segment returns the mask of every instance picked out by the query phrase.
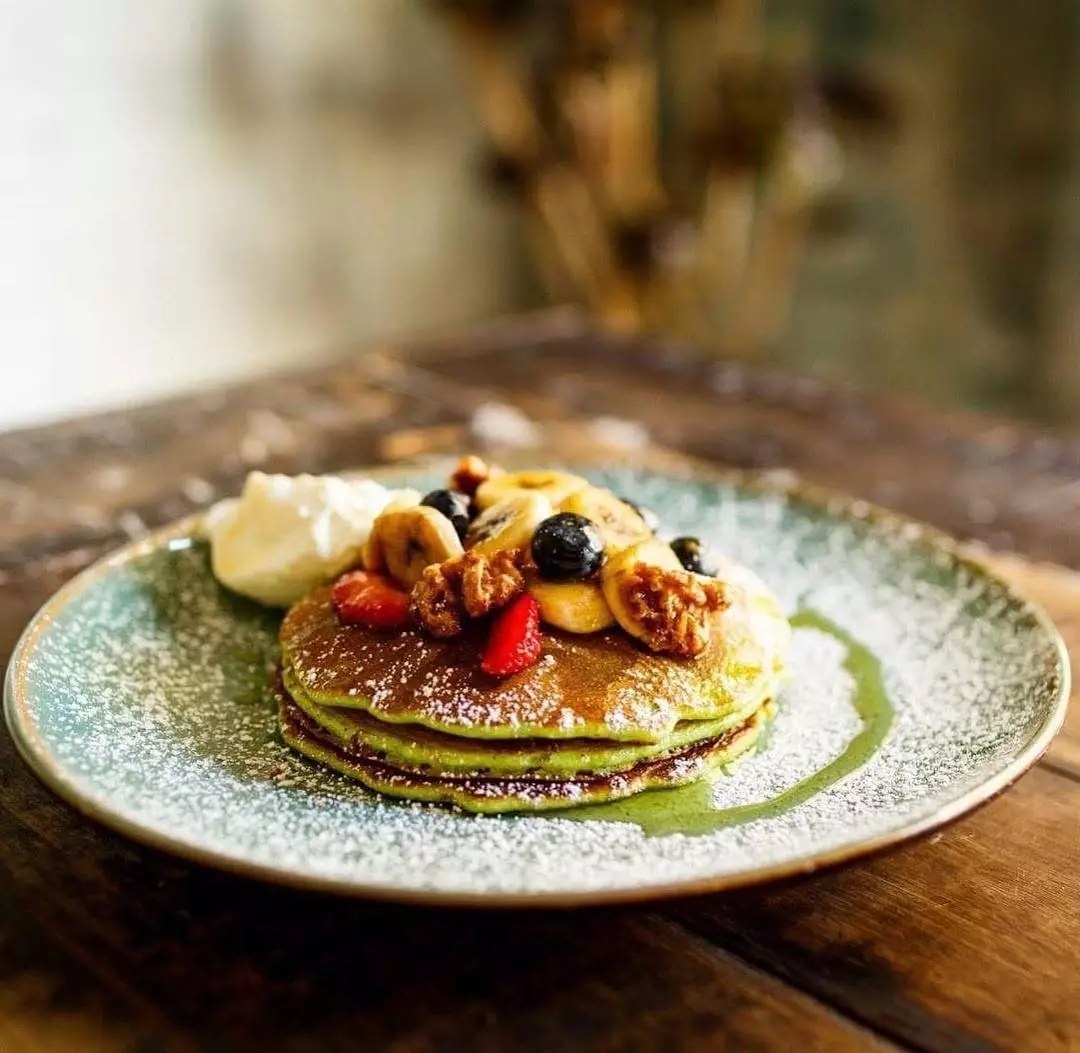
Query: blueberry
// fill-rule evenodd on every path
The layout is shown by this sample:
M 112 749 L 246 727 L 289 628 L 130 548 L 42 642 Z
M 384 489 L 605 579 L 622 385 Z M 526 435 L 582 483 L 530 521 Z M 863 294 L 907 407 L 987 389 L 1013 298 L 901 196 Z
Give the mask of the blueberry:
M 707 549 L 697 537 L 678 537 L 671 542 L 670 546 L 682 565 L 687 571 L 708 576 L 716 576 L 717 568 L 714 564 Z
M 654 534 L 658 532 L 660 527 L 660 520 L 656 513 L 646 507 L 641 505 L 636 502 L 625 497 L 619 497 L 623 502 L 629 506 L 639 515 L 646 525 Z
M 438 489 L 427 494 L 420 503 L 425 506 L 432 507 L 449 519 L 460 539 L 464 540 L 470 521 L 470 500 L 466 495 L 459 492 L 447 489 Z
M 531 547 L 532 556 L 542 576 L 551 580 L 585 579 L 599 570 L 604 560 L 604 543 L 598 527 L 587 517 L 573 513 L 559 513 L 541 521 L 533 535 Z

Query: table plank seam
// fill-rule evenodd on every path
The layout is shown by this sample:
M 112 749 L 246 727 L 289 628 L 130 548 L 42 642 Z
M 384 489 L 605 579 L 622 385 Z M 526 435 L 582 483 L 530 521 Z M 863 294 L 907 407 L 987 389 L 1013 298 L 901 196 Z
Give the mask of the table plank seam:
M 907 1053 L 938 1053 L 933 1047 L 911 1044 L 909 1040 L 895 1035 L 865 1019 L 861 1019 L 817 993 L 800 984 L 792 976 L 786 976 L 714 939 L 705 931 L 697 929 L 671 914 L 676 908 L 667 908 L 645 920 L 669 929 L 708 953 L 765 981 L 788 989 L 812 1002 L 864 1037 Z
M 948 1034 L 939 1042 L 918 1042 L 889 1024 L 890 1018 L 878 1019 L 851 1006 L 846 1006 L 799 979 L 795 971 L 780 955 L 770 959 L 767 953 L 757 956 L 748 951 L 749 941 L 746 947 L 738 947 L 720 940 L 717 933 L 707 920 L 698 928 L 686 916 L 692 908 L 693 900 L 688 905 L 683 904 L 670 908 L 675 917 L 667 919 L 674 925 L 713 949 L 757 972 L 805 996 L 840 1019 L 879 1041 L 912 1053 L 943 1053 L 947 1050 L 957 1053 L 989 1053 L 989 1048 L 975 1035 L 957 1030 L 927 1014 L 926 1019 L 938 1031 L 946 1030 Z

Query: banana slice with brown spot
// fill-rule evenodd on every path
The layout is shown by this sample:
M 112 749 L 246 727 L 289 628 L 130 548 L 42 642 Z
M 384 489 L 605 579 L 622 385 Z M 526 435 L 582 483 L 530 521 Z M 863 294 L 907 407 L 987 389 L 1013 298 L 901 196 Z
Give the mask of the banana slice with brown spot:
M 466 547 L 485 555 L 492 555 L 501 551 L 529 546 L 536 528 L 542 521 L 553 514 L 552 502 L 542 493 L 526 490 L 514 490 L 482 512 L 471 524 L 466 539 Z
M 592 582 L 555 582 L 537 579 L 529 585 L 528 591 L 539 604 L 541 620 L 555 627 L 571 633 L 584 634 L 599 632 L 615 625 L 615 619 L 599 584 Z
M 595 523 L 603 536 L 606 549 L 609 553 L 621 550 L 652 537 L 653 533 L 641 515 L 633 508 L 610 491 L 599 487 L 588 486 L 569 495 L 560 506 L 560 511 L 570 512 L 584 516 Z
M 487 479 L 476 489 L 475 500 L 478 508 L 482 510 L 489 508 L 514 492 L 525 491 L 544 495 L 555 508 L 571 494 L 589 485 L 587 480 L 577 475 L 553 470 L 514 471 Z
M 364 555 L 365 569 L 376 571 L 385 571 L 399 584 L 409 589 L 420 579 L 425 568 L 462 554 L 463 548 L 451 521 L 435 509 L 427 506 L 416 505 L 411 507 L 397 507 L 384 512 L 376 519 Z

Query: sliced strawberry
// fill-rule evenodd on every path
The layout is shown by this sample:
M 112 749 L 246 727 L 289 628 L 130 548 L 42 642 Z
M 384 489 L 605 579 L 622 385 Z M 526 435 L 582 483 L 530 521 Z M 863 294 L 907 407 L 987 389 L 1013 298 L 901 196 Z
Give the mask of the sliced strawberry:
M 507 677 L 535 663 L 541 655 L 542 649 L 539 608 L 537 601 L 529 594 L 521 594 L 498 614 L 492 623 L 485 652 L 480 667 L 487 674 L 498 677 Z
M 332 601 L 339 618 L 345 623 L 362 625 L 373 628 L 395 628 L 404 626 L 409 620 L 410 596 L 395 585 L 383 575 L 361 570 L 344 574 L 333 586 Z

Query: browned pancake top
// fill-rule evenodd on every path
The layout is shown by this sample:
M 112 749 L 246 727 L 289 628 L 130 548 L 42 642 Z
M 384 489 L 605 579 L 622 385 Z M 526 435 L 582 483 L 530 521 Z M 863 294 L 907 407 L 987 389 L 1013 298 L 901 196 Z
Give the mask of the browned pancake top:
M 307 694 L 319 703 L 360 705 L 379 718 L 393 722 L 415 723 L 469 737 L 591 737 L 635 741 L 660 741 L 680 719 L 705 719 L 723 715 L 732 704 L 719 687 L 723 649 L 717 641 L 697 660 L 681 660 L 647 652 L 620 630 L 579 636 L 545 629 L 543 657 L 537 664 L 504 680 L 493 679 L 479 669 L 486 632 L 480 626 L 450 640 L 436 640 L 415 630 L 382 632 L 340 623 L 331 605 L 329 588 L 318 589 L 288 611 L 281 630 L 281 644 Z

